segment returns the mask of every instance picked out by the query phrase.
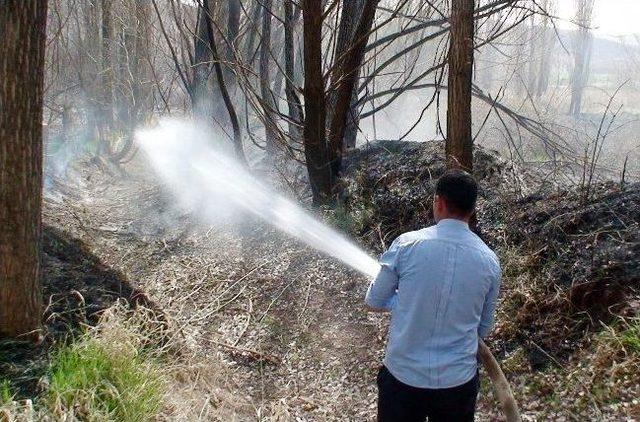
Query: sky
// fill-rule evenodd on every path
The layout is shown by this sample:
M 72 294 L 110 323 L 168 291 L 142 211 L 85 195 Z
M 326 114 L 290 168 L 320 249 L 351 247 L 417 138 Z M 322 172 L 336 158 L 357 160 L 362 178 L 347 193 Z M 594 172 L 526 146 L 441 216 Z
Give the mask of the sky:
M 640 0 L 595 0 L 594 17 L 593 27 L 595 32 L 600 35 L 608 35 L 615 36 L 632 34 L 640 32 Z M 575 6 L 576 0 L 557 0 L 557 4 L 556 15 L 564 19 L 571 20 L 575 14 Z M 574 26 L 567 22 L 558 23 L 558 26 L 566 28 Z

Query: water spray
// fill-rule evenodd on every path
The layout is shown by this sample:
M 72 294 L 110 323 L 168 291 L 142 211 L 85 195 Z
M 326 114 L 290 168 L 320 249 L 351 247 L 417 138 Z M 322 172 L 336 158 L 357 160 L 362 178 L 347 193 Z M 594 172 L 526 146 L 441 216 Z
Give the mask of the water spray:
M 221 216 L 231 217 L 239 211 L 248 212 L 280 230 L 300 240 L 313 248 L 335 258 L 368 277 L 373 277 L 379 272 L 379 265 L 376 260 L 348 240 L 340 233 L 317 220 L 293 201 L 276 192 L 258 180 L 240 165 L 228 154 L 214 147 L 215 139 L 220 137 L 209 129 L 199 127 L 193 121 L 174 119 L 164 119 L 154 128 L 140 131 L 135 135 L 138 143 L 164 185 L 168 187 L 183 206 L 195 210 L 204 222 L 217 223 Z

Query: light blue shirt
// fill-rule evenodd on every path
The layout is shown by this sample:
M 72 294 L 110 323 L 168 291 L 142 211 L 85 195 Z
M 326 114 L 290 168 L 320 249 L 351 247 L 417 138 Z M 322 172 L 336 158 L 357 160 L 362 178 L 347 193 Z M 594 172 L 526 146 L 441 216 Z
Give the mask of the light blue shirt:
M 478 337 L 484 337 L 491 328 L 500 284 L 501 272 L 498 257 L 463 221 L 452 219 L 443 219 L 436 225 L 417 231 L 406 233 L 398 237 L 380 259 L 381 270 L 369 287 L 364 301 L 373 308 L 390 310 L 392 315 L 384 364 L 394 377 L 408 385 L 421 388 L 449 388 L 466 383 L 476 374 Z

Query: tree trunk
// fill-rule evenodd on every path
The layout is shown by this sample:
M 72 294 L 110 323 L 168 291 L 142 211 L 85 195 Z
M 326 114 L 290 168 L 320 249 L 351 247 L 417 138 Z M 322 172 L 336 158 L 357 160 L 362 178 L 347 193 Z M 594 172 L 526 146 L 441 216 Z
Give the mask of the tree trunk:
M 227 30 L 227 37 L 228 43 L 225 43 L 225 57 L 228 64 L 223 66 L 224 78 L 227 85 L 227 91 L 233 96 L 237 87 L 237 83 L 236 76 L 229 64 L 237 62 L 236 61 L 237 40 L 239 35 L 241 7 L 240 0 L 229 0 L 228 3 Z
M 539 97 L 543 95 L 548 90 L 552 60 L 551 59 L 555 46 L 556 37 L 550 26 L 550 18 L 546 15 L 542 17 L 541 38 L 541 44 L 539 72 L 538 83 L 536 89 L 536 95 Z M 544 0 L 542 7 L 549 13 L 553 13 L 551 9 L 552 5 L 548 0 Z
M 42 111 L 44 68 L 45 30 L 47 14 L 47 2 L 42 0 L 5 0 L 0 3 L 0 124 L 0 220 L 2 228 L 0 232 L 0 336 L 19 337 L 34 339 L 41 322 L 42 304 L 39 277 L 39 263 L 41 223 L 42 169 Z
M 114 94 L 113 90 L 114 82 L 114 72 L 112 58 L 113 31 L 112 4 L 112 0 L 101 0 L 101 10 L 102 14 L 101 19 L 101 71 L 102 95 L 101 114 L 100 119 L 102 123 L 101 127 L 102 147 L 109 149 L 108 141 L 106 135 L 112 129 L 114 121 L 113 116 L 113 102 Z
M 208 19 L 203 7 L 208 6 L 208 0 L 203 0 L 204 6 L 198 8 L 198 13 L 196 29 L 194 37 L 194 47 L 193 80 L 192 87 L 194 95 L 194 100 L 192 105 L 194 114 L 199 118 L 206 121 L 213 113 L 212 100 L 212 91 L 209 84 L 209 76 L 211 72 L 210 64 L 211 60 L 210 40 L 207 29 Z
M 347 55 L 351 54 L 351 49 L 354 39 L 354 35 L 356 31 L 362 15 L 362 11 L 365 6 L 365 0 L 344 0 L 336 44 L 336 53 L 334 68 L 337 70 L 341 61 L 347 58 Z M 343 142 L 345 148 L 355 148 L 359 119 L 357 103 L 358 98 L 359 84 L 356 82 L 353 89 L 350 106 L 348 111 L 345 132 Z M 329 93 L 329 121 L 333 120 L 336 98 L 335 91 Z M 355 77 L 357 82 L 360 72 L 360 66 L 358 66 Z M 335 79 L 340 78 L 339 74 L 334 73 Z M 340 83 L 335 80 L 331 83 Z
M 536 15 L 532 15 L 529 19 L 529 27 L 528 46 L 529 52 L 528 69 L 528 73 L 526 81 L 527 85 L 527 91 L 529 95 L 534 95 L 536 91 L 539 76 L 539 62 L 538 58 L 539 52 L 539 45 L 541 41 L 540 36 L 540 32 L 537 27 L 536 20 Z
M 473 67 L 474 31 L 474 0 L 452 0 L 452 5 L 450 23 L 450 44 L 448 58 L 448 97 L 446 154 L 448 167 L 458 167 L 468 171 L 472 171 L 472 130 L 471 95 Z
M 584 89 L 587 83 L 590 70 L 592 39 L 591 33 L 589 27 L 591 25 L 592 15 L 595 0 L 579 0 L 577 6 L 576 23 L 581 25 L 576 33 L 574 41 L 574 66 L 571 83 L 571 100 L 569 113 L 575 116 L 581 113 L 582 100 Z
M 364 60 L 366 47 L 375 16 L 378 0 L 366 0 L 359 22 L 354 33 L 352 47 L 346 53 L 336 69 L 336 79 L 340 81 L 337 87 L 335 106 L 330 133 L 330 153 L 332 178 L 337 179 L 341 170 L 342 156 L 345 148 L 344 139 L 349 112 L 351 108 L 353 91 L 356 86 L 359 71 Z
M 303 0 L 302 5 L 303 9 L 304 63 L 305 74 L 304 83 L 304 99 L 305 119 L 303 132 L 305 157 L 313 198 L 314 205 L 318 206 L 331 200 L 332 190 L 332 180 L 328 160 L 328 151 L 326 139 L 326 109 L 324 83 L 322 68 L 322 29 L 323 19 L 322 0 Z
M 271 25 L 272 15 L 271 11 L 272 5 L 272 0 L 263 0 L 262 22 L 261 29 L 260 53 L 259 66 L 260 77 L 261 99 L 265 131 L 266 149 L 267 157 L 272 160 L 276 153 L 276 135 L 274 114 L 275 102 L 270 87 L 271 80 L 270 75 Z
M 289 136 L 294 143 L 301 139 L 302 108 L 300 100 L 296 94 L 294 81 L 295 77 L 295 58 L 294 35 L 295 15 L 293 11 L 293 0 L 285 0 L 284 5 L 284 11 L 285 15 L 284 22 L 284 51 L 285 73 L 285 92 L 288 106 L 289 128 Z
M 235 50 L 237 47 L 237 40 L 239 33 L 240 19 L 241 7 L 240 0 L 228 0 L 227 36 L 229 43 L 226 49 L 226 59 L 231 62 L 235 60 Z
M 236 111 L 227 89 L 218 51 L 213 30 L 212 14 L 208 3 L 204 3 L 204 8 L 201 13 L 206 17 L 206 23 L 207 37 L 210 43 L 210 50 L 219 88 L 233 129 L 233 143 L 234 151 L 238 160 L 244 167 L 249 167 L 244 152 L 240 127 Z

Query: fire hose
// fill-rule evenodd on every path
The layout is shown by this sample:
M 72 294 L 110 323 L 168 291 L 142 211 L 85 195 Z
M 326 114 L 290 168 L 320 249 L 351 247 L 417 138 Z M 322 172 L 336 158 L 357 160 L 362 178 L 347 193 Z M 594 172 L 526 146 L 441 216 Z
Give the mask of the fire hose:
M 520 422 L 521 419 L 518 407 L 509 384 L 497 361 L 484 341 L 480 338 L 478 346 L 478 358 L 486 370 L 487 374 L 493 385 L 496 397 L 500 403 L 503 411 L 506 417 L 506 422 Z

